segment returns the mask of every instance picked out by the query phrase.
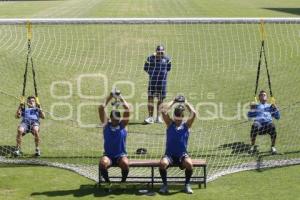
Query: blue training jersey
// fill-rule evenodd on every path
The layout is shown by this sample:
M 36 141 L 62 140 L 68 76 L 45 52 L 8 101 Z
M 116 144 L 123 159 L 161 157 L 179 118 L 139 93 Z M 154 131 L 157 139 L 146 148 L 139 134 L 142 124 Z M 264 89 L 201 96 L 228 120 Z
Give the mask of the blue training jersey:
M 187 153 L 187 149 L 189 134 L 189 129 L 185 122 L 183 123 L 178 127 L 176 127 L 175 122 L 172 122 L 170 126 L 167 129 L 166 135 L 167 139 L 166 144 L 166 150 L 165 154 L 169 156 L 173 156 L 180 157 L 184 154 Z
M 171 70 L 171 59 L 167 56 L 162 56 L 162 58 L 158 59 L 157 59 L 155 55 L 152 55 L 148 57 L 144 65 L 144 70 L 148 73 L 149 77 L 149 85 L 157 85 L 162 86 L 166 85 L 167 77 L 168 72 Z
M 35 122 L 39 123 L 40 115 L 39 109 L 36 107 L 32 108 L 26 108 L 22 110 L 22 122 L 31 124 L 31 123 Z
M 261 104 L 263 103 L 259 103 L 256 107 L 256 109 L 254 110 L 250 110 L 248 113 L 248 117 L 250 118 L 254 118 L 255 123 L 256 122 L 260 122 L 258 123 L 263 124 L 271 123 L 272 121 L 272 117 L 273 117 L 278 120 L 279 118 L 280 120 L 280 113 L 278 109 L 271 106 L 271 105 L 267 103 Z
M 112 158 L 116 158 L 124 154 L 127 154 L 126 149 L 126 142 L 127 132 L 124 125 L 121 123 L 119 123 L 119 125 L 115 127 L 112 126 L 111 122 L 108 122 L 104 128 L 104 132 L 103 130 L 104 136 L 104 147 L 105 155 L 106 155 Z

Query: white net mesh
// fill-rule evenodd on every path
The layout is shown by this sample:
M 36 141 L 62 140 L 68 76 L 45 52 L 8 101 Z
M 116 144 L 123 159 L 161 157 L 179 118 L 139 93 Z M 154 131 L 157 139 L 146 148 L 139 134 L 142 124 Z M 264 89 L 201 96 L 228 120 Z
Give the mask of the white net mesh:
M 298 93 L 299 87 L 300 26 L 295 21 L 278 19 L 278 23 L 266 23 L 266 51 L 274 94 L 281 109 L 282 119 L 275 123 L 278 134 L 277 146 L 279 154 L 274 156 L 270 155 L 270 136 L 258 136 L 257 141 L 260 150 L 259 154 L 252 156 L 247 153 L 250 147 L 250 123 L 246 117 L 249 103 L 253 98 L 260 44 L 259 24 L 240 19 L 236 22 L 219 20 L 213 23 L 208 20 L 201 23 L 191 20 L 180 20 L 180 24 L 165 19 L 161 24 L 149 23 L 133 23 L 124 19 L 115 24 L 93 24 L 93 22 L 49 24 L 45 23 L 33 24 L 32 53 L 35 64 L 40 100 L 44 109 L 47 113 L 47 119 L 41 121 L 42 155 L 39 159 L 31 158 L 34 151 L 33 137 L 29 135 L 24 138 L 22 148 L 24 155 L 19 159 L 29 162 L 40 162 L 52 165 L 59 163 L 83 170 L 82 174 L 96 179 L 98 161 L 103 151 L 102 129 L 98 127 L 99 123 L 97 108 L 99 104 L 113 87 L 119 88 L 134 108 L 128 129 L 127 148 L 130 159 L 158 159 L 163 155 L 165 147 L 165 126 L 157 124 L 145 126 L 141 124 L 147 116 L 147 92 L 148 76 L 143 69 L 145 59 L 154 51 L 157 44 L 164 44 L 167 53 L 172 59 L 172 69 L 168 74 L 167 101 L 172 99 L 177 93 L 184 94 L 190 103 L 194 105 L 198 113 L 198 117 L 192 128 L 188 149 L 192 158 L 199 158 L 207 160 L 209 178 L 236 171 L 264 166 L 274 166 L 299 162 L 299 108 L 300 97 Z M 0 28 L 0 64 L 2 76 L 0 80 L 1 110 L 1 148 L 2 162 L 17 162 L 16 158 L 10 157 L 15 143 L 16 131 L 19 121 L 13 118 L 19 102 L 17 98 L 21 93 L 27 49 L 26 27 L 21 22 L 18 26 L 13 20 L 6 24 L 2 21 Z M 266 71 L 262 68 L 259 89 L 268 89 Z M 31 74 L 29 73 L 27 88 L 27 94 L 34 94 Z M 147 148 L 148 153 L 144 155 L 136 155 L 136 148 Z M 145 169 L 132 169 L 131 173 L 143 175 Z M 178 169 L 171 169 L 170 174 L 176 175 L 183 172 Z M 197 169 L 194 174 L 202 172 Z M 111 173 L 119 173 L 119 169 Z

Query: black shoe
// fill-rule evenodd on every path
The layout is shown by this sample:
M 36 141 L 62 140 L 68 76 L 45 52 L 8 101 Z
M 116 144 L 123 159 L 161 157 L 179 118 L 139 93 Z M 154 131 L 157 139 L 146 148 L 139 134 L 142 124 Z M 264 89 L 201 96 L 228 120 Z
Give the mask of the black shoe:
M 41 155 L 40 149 L 36 149 L 35 152 L 35 156 L 38 157 Z

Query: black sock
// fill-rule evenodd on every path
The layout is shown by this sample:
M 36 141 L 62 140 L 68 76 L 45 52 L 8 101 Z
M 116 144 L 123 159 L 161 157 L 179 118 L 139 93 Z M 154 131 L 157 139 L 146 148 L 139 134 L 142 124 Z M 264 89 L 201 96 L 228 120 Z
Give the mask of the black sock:
M 127 168 L 126 170 L 122 170 L 121 172 L 122 174 L 122 178 L 121 182 L 125 182 L 127 178 L 129 171 Z
M 108 175 L 108 170 L 106 169 L 101 169 L 103 168 L 100 169 L 102 177 L 104 178 L 105 182 L 110 182 Z
M 167 170 L 165 169 L 159 169 L 160 174 L 162 179 L 162 181 L 164 185 L 167 185 Z
M 185 184 L 189 184 L 190 182 L 191 177 L 193 173 L 193 170 L 190 170 L 186 169 L 185 172 L 185 178 L 186 176 Z

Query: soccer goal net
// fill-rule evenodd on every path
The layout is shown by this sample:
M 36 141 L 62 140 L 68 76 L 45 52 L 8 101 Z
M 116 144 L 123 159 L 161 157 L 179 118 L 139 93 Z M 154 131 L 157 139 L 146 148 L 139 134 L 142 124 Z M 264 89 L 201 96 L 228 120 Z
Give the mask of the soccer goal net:
M 164 45 L 166 54 L 171 58 L 172 67 L 167 76 L 167 95 L 165 101 L 169 101 L 179 94 L 184 95 L 197 111 L 197 118 L 191 129 L 188 147 L 188 152 L 192 158 L 205 159 L 208 164 L 208 178 L 211 180 L 221 175 L 243 170 L 286 165 L 300 163 L 300 96 L 299 92 L 300 82 L 300 19 L 288 19 L 110 19 L 31 19 L 31 32 L 28 31 L 27 20 L 13 19 L 0 20 L 0 65 L 1 71 L 0 88 L 0 125 L 0 153 L 1 163 L 25 163 L 49 165 L 72 169 L 92 179 L 97 179 L 97 165 L 103 153 L 103 134 L 97 111 L 98 106 L 114 87 L 118 88 L 133 108 L 128 128 L 127 147 L 129 159 L 159 159 L 164 154 L 165 148 L 166 126 L 162 124 L 142 125 L 144 119 L 148 117 L 147 105 L 148 75 L 144 70 L 145 59 L 154 52 L 157 45 Z M 258 136 L 256 141 L 259 151 L 255 154 L 247 154 L 250 147 L 250 131 L 252 122 L 247 119 L 249 103 L 253 101 L 262 39 L 264 40 L 265 53 L 274 96 L 281 113 L 281 119 L 274 122 L 277 130 L 276 155 L 270 155 L 270 136 Z M 17 128 L 20 122 L 14 118 L 19 104 L 19 97 L 22 93 L 28 45 L 28 33 L 31 37 L 31 53 L 35 70 L 35 78 L 41 104 L 46 114 L 46 119 L 41 121 L 41 157 L 37 158 L 33 157 L 35 147 L 33 137 L 29 134 L 23 138 L 22 148 L 23 156 L 16 158 L 12 156 L 16 141 Z M 268 74 L 262 57 L 258 90 L 265 89 L 269 95 Z M 32 71 L 29 67 L 26 88 L 26 96 L 35 95 Z M 136 154 L 138 148 L 147 148 L 147 154 Z M 143 174 L 145 169 L 132 169 L 130 173 Z M 178 169 L 172 168 L 169 173 L 176 174 L 183 173 Z M 111 173 L 119 173 L 118 169 L 112 169 Z M 201 173 L 201 169 L 196 169 L 195 174 Z

